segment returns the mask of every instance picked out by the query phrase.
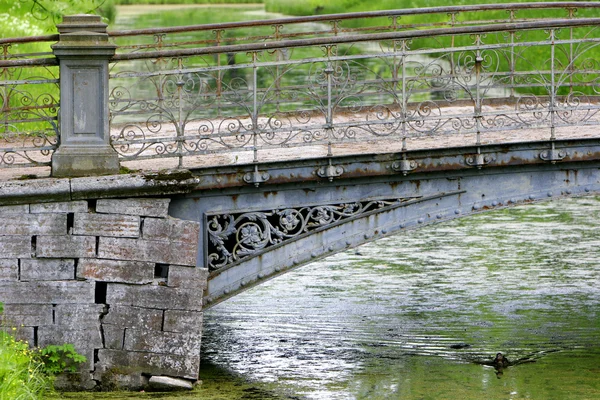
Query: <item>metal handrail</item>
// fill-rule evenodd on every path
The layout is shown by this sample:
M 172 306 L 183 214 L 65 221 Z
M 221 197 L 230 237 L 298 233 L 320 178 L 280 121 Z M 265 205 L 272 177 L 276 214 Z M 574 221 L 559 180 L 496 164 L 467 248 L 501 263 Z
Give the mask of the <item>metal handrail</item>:
M 396 40 L 469 34 L 482 34 L 506 31 L 519 31 L 537 29 L 547 29 L 569 27 L 578 27 L 600 25 L 600 18 L 587 18 L 578 20 L 564 19 L 557 19 L 529 22 L 499 24 L 490 26 L 486 25 L 429 29 L 423 30 L 398 31 L 381 33 L 307 39 L 286 40 L 284 41 L 207 47 L 199 48 L 190 48 L 174 50 L 166 50 L 121 54 L 117 54 L 111 59 L 115 61 L 158 58 L 165 57 L 180 57 L 209 54 L 263 51 L 299 47 L 329 45 L 375 41 Z

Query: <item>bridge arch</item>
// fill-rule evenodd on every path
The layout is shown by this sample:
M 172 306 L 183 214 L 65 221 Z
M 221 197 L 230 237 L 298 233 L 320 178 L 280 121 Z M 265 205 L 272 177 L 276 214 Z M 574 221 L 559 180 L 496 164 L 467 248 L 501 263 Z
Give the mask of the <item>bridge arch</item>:
M 597 162 L 577 160 L 578 144 L 566 144 L 573 162 L 551 164 L 541 159 L 539 154 L 546 145 L 517 144 L 500 148 L 488 147 L 483 152 L 496 163 L 479 169 L 471 167 L 463 161 L 473 149 L 463 148 L 411 155 L 424 171 L 406 175 L 394 173 L 385 160 L 370 161 L 353 157 L 335 160 L 346 171 L 358 170 L 374 172 L 332 182 L 321 179 L 301 180 L 307 165 L 284 165 L 278 167 L 297 177 L 297 181 L 273 186 L 225 188 L 217 192 L 199 191 L 173 200 L 170 212 L 175 217 L 201 222 L 198 265 L 208 267 L 210 272 L 203 298 L 205 309 L 290 270 L 328 256 L 398 232 L 500 208 L 569 196 L 600 192 Z M 278 165 L 270 165 L 270 171 L 277 171 Z

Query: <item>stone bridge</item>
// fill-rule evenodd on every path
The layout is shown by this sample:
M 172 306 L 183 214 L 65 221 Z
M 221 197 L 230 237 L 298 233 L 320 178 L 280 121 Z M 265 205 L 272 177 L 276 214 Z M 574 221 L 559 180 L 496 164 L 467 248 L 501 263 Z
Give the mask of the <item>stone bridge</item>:
M 60 385 L 84 388 L 143 388 L 151 377 L 168 376 L 195 382 L 199 371 L 203 310 L 243 291 L 304 264 L 398 232 L 498 208 L 556 198 L 600 193 L 600 146 L 598 108 L 594 95 L 599 72 L 588 60 L 599 43 L 596 18 L 575 18 L 573 7 L 596 9 L 598 3 L 511 5 L 505 21 L 464 20 L 456 17 L 503 9 L 501 5 L 378 12 L 221 25 L 222 29 L 274 26 L 275 34 L 266 41 L 232 36 L 222 44 L 219 31 L 206 26 L 112 33 L 93 16 L 66 17 L 56 37 L 3 39 L 6 60 L 0 62 L 3 75 L 3 177 L 18 171 L 25 179 L 0 181 L 0 302 L 4 303 L 3 326 L 15 326 L 18 337 L 36 346 L 71 343 L 88 358 L 77 374 L 63 375 Z M 8 44 L 56 41 L 53 58 L 8 57 Z M 22 86 L 60 84 L 60 104 L 35 100 Z M 392 24 L 366 32 L 343 27 L 343 20 L 391 17 Z M 541 8 L 566 9 L 569 19 L 516 19 L 517 12 Z M 446 15 L 448 22 L 400 27 L 397 19 L 413 13 Z M 171 34 L 210 31 L 218 37 L 177 46 L 164 40 Z M 290 33 L 286 36 L 284 26 L 333 20 L 331 32 Z M 538 68 L 520 69 L 530 46 L 547 51 L 549 63 Z M 408 39 L 439 37 L 440 48 L 408 48 Z M 334 52 L 333 47 L 351 44 L 365 49 L 370 42 L 380 46 L 376 52 Z M 58 64 L 61 77 L 17 76 L 37 67 L 52 72 Z M 157 36 L 159 44 L 115 42 L 135 36 Z M 507 70 L 490 64 L 493 55 L 514 56 Z M 309 77 L 303 85 L 282 78 L 296 68 Z M 531 43 L 514 32 L 545 33 L 546 37 Z M 325 55 L 301 54 L 314 46 L 325 47 Z M 249 60 L 230 63 L 231 56 L 247 52 Z M 497 35 L 497 42 L 483 43 L 484 33 Z M 263 68 L 276 74 L 274 81 L 260 74 Z M 459 44 L 465 34 L 475 41 Z M 189 65 L 199 57 L 204 67 Z

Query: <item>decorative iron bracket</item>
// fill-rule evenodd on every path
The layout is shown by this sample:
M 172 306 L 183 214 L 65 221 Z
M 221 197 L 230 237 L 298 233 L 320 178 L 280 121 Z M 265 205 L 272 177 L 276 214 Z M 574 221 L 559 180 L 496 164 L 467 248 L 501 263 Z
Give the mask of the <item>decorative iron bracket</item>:
M 404 155 L 404 158 L 401 160 L 397 162 L 392 163 L 391 167 L 394 171 L 401 172 L 405 176 L 411 171 L 412 171 L 418 167 L 418 163 L 415 161 L 406 159 Z
M 329 159 L 329 165 L 320 167 L 316 172 L 316 173 L 319 177 L 326 178 L 331 182 L 332 182 L 334 177 L 338 177 L 342 175 L 344 171 L 343 167 L 339 166 L 333 166 L 332 163 L 331 159 Z
M 545 161 L 549 161 L 553 164 L 564 159 L 564 157 L 568 154 L 563 150 L 559 150 L 555 149 L 553 144 L 552 149 L 541 152 L 539 156 L 540 158 L 541 159 Z
M 477 152 L 478 153 L 472 156 L 468 156 L 466 157 L 465 162 L 467 165 L 476 167 L 480 170 L 483 166 L 495 161 L 494 157 L 490 155 L 484 155 L 480 153 L 480 149 L 478 147 Z
M 244 175 L 243 179 L 246 183 L 250 183 L 254 184 L 255 187 L 259 187 L 260 184 L 265 182 L 269 180 L 271 175 L 267 172 L 259 171 L 257 166 L 256 164 L 253 172 L 249 172 Z

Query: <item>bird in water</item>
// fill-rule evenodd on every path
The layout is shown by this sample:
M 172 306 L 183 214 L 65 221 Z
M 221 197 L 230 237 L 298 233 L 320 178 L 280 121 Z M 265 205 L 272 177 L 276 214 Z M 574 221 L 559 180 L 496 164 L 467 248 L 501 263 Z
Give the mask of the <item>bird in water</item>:
M 535 362 L 537 361 L 528 357 L 518 359 L 512 362 L 501 353 L 499 352 L 492 361 L 477 361 L 477 363 L 484 365 L 492 366 L 496 371 L 496 375 L 499 379 L 502 377 L 504 369 L 510 366 L 526 363 Z
M 508 367 L 511 363 L 510 362 L 501 352 L 497 353 L 495 358 L 492 363 L 494 367 L 499 368 L 504 368 Z

